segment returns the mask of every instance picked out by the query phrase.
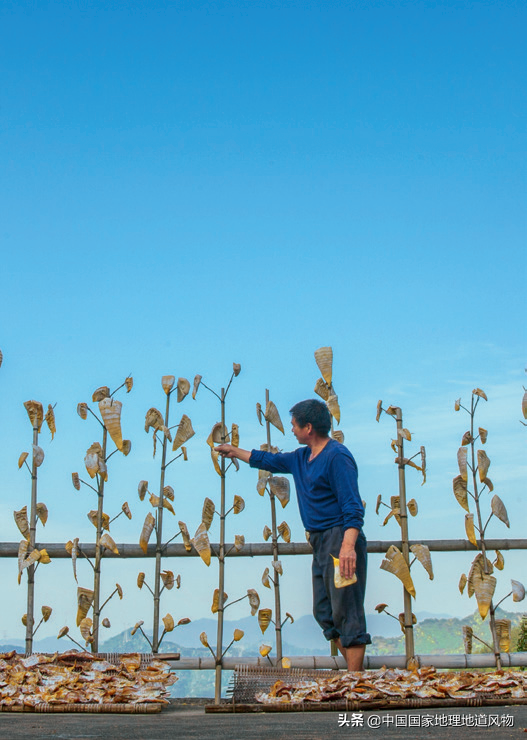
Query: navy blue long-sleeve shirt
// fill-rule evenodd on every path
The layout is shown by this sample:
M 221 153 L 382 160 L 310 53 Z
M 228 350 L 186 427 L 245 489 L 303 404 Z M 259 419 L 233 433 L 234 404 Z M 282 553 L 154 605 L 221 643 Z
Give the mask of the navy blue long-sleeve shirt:
M 357 478 L 358 472 L 356 463 L 350 451 L 344 445 L 331 438 L 326 446 L 313 460 L 309 461 L 311 450 L 307 446 L 288 453 L 270 453 L 258 450 L 252 450 L 249 462 L 251 467 L 267 470 L 273 473 L 291 473 L 294 479 L 301 518 L 306 530 L 310 532 L 318 532 L 339 525 L 347 529 L 352 527 L 360 530 L 363 524 L 364 508 L 359 494 Z

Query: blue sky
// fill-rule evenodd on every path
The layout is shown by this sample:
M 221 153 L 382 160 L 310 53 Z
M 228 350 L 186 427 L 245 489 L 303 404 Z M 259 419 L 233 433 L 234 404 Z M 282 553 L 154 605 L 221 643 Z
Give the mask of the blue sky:
M 116 387 L 131 371 L 136 387 L 124 400 L 123 427 L 134 446 L 128 459 L 112 459 L 107 510 L 129 499 L 135 519 L 114 525 L 116 541 L 137 541 L 147 507 L 136 499 L 137 481 L 157 476 L 143 422 L 147 408 L 164 403 L 159 381 L 162 374 L 191 377 L 198 372 L 217 390 L 227 381 L 233 360 L 244 368 L 229 393 L 229 419 L 240 424 L 242 446 L 258 446 L 263 439 L 253 408 L 268 386 L 285 422 L 292 403 L 309 396 L 318 375 L 312 351 L 332 344 L 345 438 L 358 460 L 362 495 L 369 504 L 366 532 L 370 539 L 396 538 L 396 529 L 381 529 L 372 509 L 378 492 L 394 493 L 396 473 L 389 444 L 392 420 L 374 421 L 377 398 L 403 407 L 407 425 L 429 452 L 429 482 L 414 492 L 421 510 L 410 531 L 424 538 L 464 537 L 463 514 L 451 492 L 456 450 L 467 423 L 453 412 L 453 400 L 483 386 L 490 397 L 479 422 L 488 429 L 493 482 L 511 512 L 511 536 L 524 537 L 525 431 L 518 422 L 525 378 L 525 8 L 520 2 L 334 2 L 154 2 L 126 3 L 4 2 L 0 10 L 2 246 L 0 421 L 2 482 L 0 540 L 18 540 L 11 512 L 28 501 L 29 483 L 15 464 L 31 433 L 22 403 L 29 398 L 57 404 L 57 433 L 41 470 L 41 496 L 51 513 L 41 540 L 60 541 L 64 534 L 94 539 L 85 513 L 96 505 L 87 493 L 76 494 L 69 481 L 98 432 L 74 412 L 99 384 Z M 198 434 L 189 444 L 190 462 L 173 471 L 177 514 L 197 526 L 204 496 L 218 497 L 218 483 L 203 442 L 219 414 L 213 398 L 202 392 L 173 412 L 190 414 Z M 475 604 L 456 595 L 457 574 L 467 568 L 466 557 L 442 556 L 435 583 L 423 582 L 420 609 L 466 614 Z M 50 632 L 73 620 L 75 592 L 69 565 L 59 562 L 39 571 L 42 587 L 49 580 L 49 603 L 57 606 Z M 166 604 L 175 615 L 204 616 L 216 576 L 195 565 L 188 569 L 188 584 Z M 243 469 L 228 489 L 247 498 L 247 509 L 230 527 L 256 541 L 268 515 L 254 489 L 254 473 Z M 116 631 L 144 616 L 149 606 L 133 585 L 139 565 L 114 564 L 131 595 L 109 615 Z M 310 612 L 308 560 L 299 558 L 287 587 L 298 615 Z M 400 593 L 371 557 L 368 609 L 380 601 L 401 602 Z M 266 562 L 245 562 L 232 571 L 232 595 L 258 582 Z M 12 572 L 13 615 L 0 628 L 12 635 L 25 606 L 14 563 L 3 562 Z M 503 578 L 521 578 L 525 558 L 511 554 Z M 293 501 L 285 512 L 298 542 L 304 535 Z M 63 573 L 69 592 L 53 593 L 57 573 Z M 280 445 L 291 449 L 295 440 L 289 433 Z M 505 536 L 498 523 L 493 536 Z

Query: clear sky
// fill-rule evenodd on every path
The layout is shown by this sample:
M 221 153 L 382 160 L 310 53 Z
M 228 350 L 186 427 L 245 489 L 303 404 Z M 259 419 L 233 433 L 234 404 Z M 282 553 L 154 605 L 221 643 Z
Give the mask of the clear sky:
M 105 509 L 112 516 L 127 499 L 134 517 L 111 528 L 115 540 L 136 542 L 149 505 L 137 499 L 137 481 L 148 478 L 154 491 L 159 469 L 143 426 L 146 409 L 164 404 L 161 375 L 202 376 L 216 391 L 228 381 L 233 360 L 243 366 L 229 393 L 228 421 L 239 423 L 242 448 L 265 441 L 254 410 L 269 388 L 287 428 L 281 448 L 292 449 L 288 409 L 298 400 L 311 396 L 318 374 L 312 351 L 331 344 L 335 352 L 334 380 L 342 408 L 342 429 L 359 465 L 361 493 L 367 504 L 366 535 L 375 540 L 399 537 L 393 521 L 383 529 L 374 511 L 376 497 L 396 494 L 396 470 L 389 444 L 395 423 L 387 417 L 375 424 L 376 400 L 401 406 L 416 449 L 424 443 L 429 457 L 428 483 L 421 489 L 419 474 L 409 470 L 409 496 L 418 499 L 419 516 L 410 522 L 413 539 L 464 537 L 464 514 L 451 493 L 457 449 L 468 422 L 452 406 L 478 385 L 489 394 L 477 421 L 489 430 L 488 450 L 495 489 L 509 508 L 510 531 L 497 521 L 489 526 L 490 536 L 525 537 L 525 428 L 519 424 L 525 374 L 525 5 L 520 2 L 273 2 L 34 2 L 5 0 L 0 9 L 1 242 L 2 250 L 0 408 L 0 541 L 19 541 L 11 512 L 29 502 L 29 476 L 15 464 L 32 439 L 23 402 L 31 398 L 56 405 L 57 434 L 52 444 L 44 431 L 39 498 L 49 506 L 49 519 L 40 541 L 94 540 L 85 512 L 97 506 L 92 493 L 71 488 L 71 471 L 83 472 L 84 453 L 99 434 L 95 420 L 82 422 L 74 410 L 99 385 L 117 386 L 131 372 L 136 386 L 123 400 L 123 432 L 134 444 L 129 457 L 112 457 Z M 177 516 L 196 529 L 205 495 L 219 501 L 219 484 L 204 442 L 220 412 L 213 396 L 201 389 L 195 402 L 188 397 L 172 414 L 190 414 L 197 434 L 188 444 L 189 462 L 170 467 Z M 458 575 L 469 567 L 469 555 L 435 555 L 436 581 L 417 575 L 417 610 L 468 614 L 476 604 L 457 593 Z M 207 616 L 218 569 L 188 562 L 172 565 L 183 577 L 182 590 L 168 594 L 161 607 L 177 616 Z M 105 589 L 120 579 L 126 599 L 106 608 L 114 633 L 150 614 L 148 596 L 135 588 L 135 574 L 154 565 L 138 561 L 105 564 Z M 55 607 L 47 634 L 75 621 L 75 587 L 70 563 L 59 561 L 37 571 L 37 601 Z M 257 542 L 270 518 L 268 503 L 256 495 L 254 471 L 229 474 L 228 491 L 244 495 L 248 507 L 226 529 Z M 284 609 L 299 616 L 310 612 L 309 557 L 284 560 Z M 3 560 L 3 594 L 13 607 L 1 617 L 0 635 L 24 634 L 25 589 L 16 585 L 16 562 Z M 379 569 L 380 556 L 371 556 L 367 609 L 384 600 L 397 612 L 403 607 L 399 582 Z M 267 559 L 234 561 L 227 576 L 227 591 L 233 599 L 255 586 L 269 607 L 259 580 Z M 506 594 L 510 578 L 525 579 L 525 553 L 509 555 L 497 591 Z M 283 513 L 297 542 L 305 538 L 294 500 Z M 228 616 L 249 614 L 245 601 Z M 89 587 L 88 565 L 79 581 Z

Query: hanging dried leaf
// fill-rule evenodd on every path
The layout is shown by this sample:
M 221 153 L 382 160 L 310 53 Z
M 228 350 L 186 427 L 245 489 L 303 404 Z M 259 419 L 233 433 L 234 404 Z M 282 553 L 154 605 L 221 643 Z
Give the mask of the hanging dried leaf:
M 18 468 L 20 469 L 26 460 L 28 456 L 29 453 L 28 452 L 24 452 L 19 456 L 18 463 Z
M 243 637 L 244 635 L 244 631 L 240 629 L 236 628 L 233 633 L 233 638 L 235 642 L 236 642 L 240 641 Z
M 102 456 L 102 449 L 99 443 L 95 442 L 88 449 L 84 459 L 85 466 L 88 473 L 92 479 L 99 473 L 107 481 L 107 475 L 105 462 Z M 104 473 L 106 473 L 106 478 L 104 474 Z
M 24 406 L 27 412 L 30 421 L 33 428 L 40 432 L 44 417 L 43 407 L 41 403 L 34 400 L 31 400 L 24 403 Z
M 267 542 L 272 533 L 272 531 L 266 524 L 263 531 L 263 539 Z
M 123 441 L 120 416 L 121 418 L 122 403 L 116 399 L 110 398 L 104 398 L 98 404 L 101 415 L 105 426 L 111 438 L 118 449 L 121 450 L 123 445 Z
M 192 396 L 193 400 L 195 400 L 198 389 L 202 379 L 202 375 L 196 374 L 194 378 Z
M 332 379 L 333 352 L 331 347 L 321 347 L 314 352 L 315 359 L 318 367 L 326 383 L 331 387 Z
M 79 628 L 80 628 L 80 632 L 87 645 L 93 642 L 94 638 L 91 631 L 93 623 L 91 618 L 84 618 L 81 622 Z
M 35 548 L 31 552 L 28 557 L 24 559 L 21 565 L 21 571 L 40 561 L 41 554 L 39 550 Z M 20 553 L 20 546 L 19 551 Z M 19 581 L 20 584 L 20 578 Z
M 178 521 L 178 523 L 182 537 L 185 548 L 187 552 L 190 552 L 192 548 L 192 545 L 190 537 L 187 526 L 184 521 Z
M 103 627 L 108 628 L 112 627 L 111 626 L 110 620 L 108 618 L 104 618 L 101 623 Z
M 262 657 L 267 657 L 270 652 L 271 652 L 272 648 L 272 646 L 267 644 L 262 644 L 259 649 L 259 652 Z
M 383 521 L 382 526 L 384 527 L 392 517 L 393 515 L 394 517 L 394 512 L 395 511 L 391 510 L 390 511 L 387 515 Z
M 467 576 L 463 573 L 460 578 L 458 585 L 458 588 L 461 594 L 463 594 L 467 581 Z
M 72 473 L 72 481 L 74 488 L 78 491 L 80 490 L 81 484 L 79 475 L 77 472 L 73 472 L 75 473 Z
M 412 438 L 411 433 L 408 429 L 404 428 L 398 430 L 398 435 L 404 439 L 411 441 Z
M 143 586 L 145 581 L 145 574 L 144 572 L 140 572 L 137 577 L 137 585 L 139 589 L 142 589 Z
M 417 503 L 415 499 L 411 499 L 411 500 L 407 502 L 407 506 L 408 510 L 412 516 L 416 516 L 418 512 L 418 507 Z
M 498 570 L 503 570 L 504 566 L 504 559 L 502 554 L 500 550 L 496 550 L 496 559 L 493 563 L 494 567 Z
M 285 434 L 283 425 L 277 408 L 273 402 L 269 401 L 266 406 L 264 417 L 268 422 L 272 424 L 280 431 Z
M 203 504 L 202 513 L 202 522 L 205 526 L 208 531 L 212 523 L 215 510 L 215 504 L 210 498 L 206 497 Z
M 127 378 L 126 376 L 124 383 L 126 388 L 126 392 L 128 393 L 132 390 L 133 386 L 133 377 L 129 376 Z
M 23 537 L 29 540 L 30 536 L 29 524 L 27 514 L 27 506 L 25 506 L 19 511 L 14 511 L 14 519 L 17 526 Z
M 478 553 L 474 559 L 471 565 L 467 580 L 467 592 L 470 599 L 475 594 L 475 584 L 476 580 L 481 578 L 485 573 L 485 567 L 482 553 Z M 493 570 L 492 564 L 487 558 L 486 562 L 487 568 L 487 574 L 492 574 Z
M 119 554 L 119 551 L 112 537 L 108 533 L 104 533 L 101 537 L 99 541 L 99 545 L 104 548 L 108 549 L 115 554 Z
M 138 494 L 141 501 L 143 501 L 148 490 L 148 481 L 144 480 L 141 480 L 138 485 Z
M 391 545 L 387 550 L 385 558 L 382 562 L 380 568 L 392 573 L 401 580 L 407 592 L 415 598 L 416 594 L 414 585 L 411 577 L 409 568 L 400 550 L 395 545 Z
M 167 510 L 173 515 L 175 516 L 175 511 L 172 505 L 169 500 L 165 499 L 163 499 L 163 507 Z
M 522 413 L 525 419 L 527 419 L 527 390 L 526 390 L 523 396 L 522 401 Z
M 245 539 L 244 535 L 235 535 L 234 544 L 235 550 L 237 551 L 241 551 L 245 545 Z
M 471 434 L 469 430 L 463 434 L 461 445 L 464 446 L 469 445 L 473 440 L 474 439 Z
M 97 388 L 92 395 L 92 402 L 98 402 L 106 398 L 110 397 L 110 389 L 106 386 Z
M 283 575 L 283 569 L 281 561 L 277 560 L 273 560 L 272 565 L 275 571 L 279 576 Z
M 20 575 L 24 567 L 24 561 L 25 561 L 29 546 L 28 540 L 24 539 L 19 543 L 18 554 L 18 569 L 19 577 L 18 582 L 20 585 Z
M 178 590 L 181 586 L 181 576 L 182 575 L 178 574 L 175 579 L 176 590 L 177 588 Z M 178 626 L 181 622 L 181 619 L 178 623 Z M 190 619 L 187 621 L 190 622 Z
M 382 400 L 379 400 L 377 403 L 376 414 L 376 422 L 379 422 L 382 411 Z
M 431 581 L 434 578 L 433 569 L 430 553 L 428 546 L 420 544 L 415 544 L 410 547 L 410 551 L 415 555 L 418 560 L 422 565 L 426 571 Z
M 314 389 L 314 392 L 318 395 L 325 401 L 327 401 L 330 394 L 330 388 L 322 378 L 317 379 Z
M 211 551 L 210 544 L 207 532 L 207 528 L 203 522 L 202 522 L 197 529 L 193 539 L 192 538 L 192 543 L 203 561 L 208 566 L 210 565 L 211 557 Z
M 398 445 L 397 440 L 393 439 L 391 439 L 390 446 L 393 451 L 397 454 L 398 452 Z
M 513 597 L 513 601 L 518 602 L 522 601 L 525 597 L 525 588 L 521 582 L 511 579 L 511 584 Z
M 94 596 L 94 591 L 89 589 L 78 587 L 77 590 L 77 603 L 78 605 L 76 621 L 77 626 L 79 626 L 81 622 L 86 616 L 93 602 Z
M 74 577 L 76 582 L 78 582 L 76 569 L 76 565 L 79 548 L 78 547 L 79 542 L 79 538 L 75 538 L 72 543 L 70 540 L 66 545 L 66 549 L 70 555 L 72 559 L 72 565 Z
M 340 566 L 339 559 L 331 555 L 333 561 L 334 567 L 334 584 L 337 589 L 352 585 L 357 582 L 357 577 L 355 572 L 351 578 L 344 578 L 340 573 Z
M 44 417 L 49 429 L 51 436 L 52 441 L 56 432 L 56 427 L 54 411 L 52 406 L 48 403 L 48 409 Z
M 392 512 L 397 521 L 398 524 L 401 525 L 400 510 L 400 498 L 397 494 L 397 496 L 391 496 L 390 500 Z
M 332 438 L 336 440 L 338 442 L 342 444 L 344 443 L 344 433 L 340 430 L 334 430 L 331 434 Z
M 47 606 L 41 606 L 41 611 L 44 622 L 48 621 L 53 611 L 51 607 Z
M 52 561 L 46 549 L 45 548 L 41 550 L 40 549 L 39 555 L 40 555 L 38 559 L 39 564 L 43 565 L 48 564 Z
M 211 431 L 207 439 L 207 443 L 213 450 L 214 446 L 226 443 L 229 439 L 229 434 L 226 426 L 220 422 L 216 422 L 213 426 Z
M 494 593 L 496 585 L 496 579 L 494 576 L 483 573 L 480 577 L 474 579 L 474 591 L 478 605 L 478 610 L 483 621 L 486 618 Z
M 148 542 L 149 540 L 155 525 L 155 519 L 151 513 L 149 512 L 146 516 L 140 537 L 139 543 L 141 548 L 145 554 L 147 554 Z
M 165 430 L 164 419 L 160 411 L 156 408 L 152 406 L 147 412 L 145 416 L 145 423 L 144 430 L 148 433 L 151 427 L 154 431 Z
M 219 602 L 220 591 L 216 587 L 213 594 L 213 600 L 211 608 L 211 613 L 217 613 L 220 607 Z M 227 600 L 228 596 L 224 591 L 223 597 L 222 608 Z
M 165 570 L 160 573 L 160 576 L 164 586 L 167 590 L 171 590 L 175 584 L 175 577 L 173 572 L 169 570 Z
M 272 452 L 270 453 L 275 454 L 280 451 L 279 450 L 277 446 L 272 445 L 265 443 L 260 445 L 260 450 L 266 452 Z
M 168 485 L 163 488 L 163 496 L 172 501 L 174 501 L 175 497 L 174 490 L 172 486 Z
M 479 426 L 478 431 L 481 443 L 484 444 L 486 443 L 488 435 L 488 431 L 485 429 Z
M 382 503 L 382 495 L 380 494 L 378 494 L 376 502 L 376 507 L 375 511 L 376 515 L 378 515 L 380 507 L 380 506 Z
M 487 474 L 490 464 L 490 460 L 484 450 L 477 450 L 478 472 L 480 481 L 483 482 L 487 476 Z
M 263 634 L 266 630 L 271 622 L 272 614 L 272 610 L 268 608 L 263 608 L 258 611 L 258 624 Z
M 234 514 L 238 514 L 242 512 L 243 511 L 245 507 L 245 503 L 244 499 L 240 496 L 235 494 L 233 504 L 233 512 Z
M 483 480 L 483 484 L 487 486 L 488 489 L 491 493 L 494 489 L 494 487 L 492 481 L 487 477 Z
M 256 411 L 258 420 L 261 426 L 262 424 L 263 426 L 262 417 L 262 408 L 260 403 L 256 403 Z
M 457 457 L 460 474 L 463 480 L 466 481 L 468 480 L 467 465 L 467 447 L 460 447 L 457 454 Z
M 85 420 L 87 419 L 88 409 L 88 404 L 84 402 L 77 404 L 77 413 L 80 417 L 81 419 Z
M 289 543 L 290 541 L 291 534 L 290 529 L 288 525 L 284 520 L 278 527 L 277 529 L 279 534 L 286 543 Z
M 461 406 L 461 398 L 460 398 L 455 401 L 455 411 L 459 411 Z
M 48 511 L 47 506 L 43 503 L 36 503 L 36 516 L 40 520 L 44 527 L 48 518 Z
M 478 546 L 475 530 L 474 519 L 474 515 L 470 513 L 465 514 L 465 528 L 467 537 L 470 543 L 476 547 Z
M 190 382 L 186 378 L 180 377 L 177 382 L 177 402 L 180 403 L 188 394 L 190 390 Z
M 253 589 L 248 589 L 247 594 L 249 602 L 251 609 L 251 616 L 255 615 L 259 607 L 260 603 L 260 599 L 258 593 Z
M 510 526 L 506 508 L 501 499 L 496 495 L 494 495 L 491 500 L 491 506 L 492 514 L 498 518 L 501 521 L 508 527 Z
M 130 520 L 132 519 L 132 515 L 131 511 L 127 502 L 124 502 L 121 508 L 126 517 Z
M 287 505 L 290 499 L 290 482 L 288 478 L 279 476 L 271 476 L 269 479 L 269 484 L 271 492 L 280 502 L 283 508 Z
M 468 498 L 467 483 L 460 474 L 453 479 L 453 491 L 456 498 L 461 507 L 466 511 L 469 512 Z
M 167 613 L 162 619 L 162 620 L 164 627 L 165 632 L 172 632 L 175 626 L 174 620 L 171 614 Z
M 498 639 L 499 647 L 499 651 L 502 653 L 510 653 L 511 624 L 511 620 L 507 619 L 497 619 L 495 622 L 496 634 Z
M 181 450 L 183 454 L 183 459 L 184 461 L 188 461 L 187 449 L 184 445 L 183 447 L 182 445 Z
M 340 423 L 341 413 L 337 395 L 333 393 L 328 398 L 326 403 L 331 414 L 335 419 L 338 425 Z
M 390 405 L 385 411 L 388 415 L 397 416 L 397 412 L 400 411 L 399 407 L 394 406 Z
M 398 616 L 398 620 L 401 628 L 401 632 L 405 635 L 405 616 L 404 612 L 400 612 Z M 412 613 L 411 616 L 412 625 L 413 625 L 417 624 L 417 620 L 416 615 Z
M 464 648 L 466 654 L 472 654 L 472 646 L 473 630 L 471 626 L 465 625 L 462 630 L 463 634 L 463 638 Z
M 41 466 L 45 456 L 43 450 L 40 446 L 36 445 L 32 445 L 33 453 L 33 464 L 36 468 Z
M 486 402 L 488 399 L 484 391 L 479 388 L 477 388 L 472 391 L 473 394 L 483 398 Z
M 199 637 L 200 641 L 204 646 L 205 647 L 210 647 L 209 645 L 207 636 L 205 632 L 202 632 Z
M 173 387 L 175 382 L 175 375 L 166 375 L 162 376 L 161 383 L 163 389 L 166 395 L 170 395 L 169 394 Z
M 101 521 L 101 525 L 103 530 L 109 531 L 109 527 L 110 521 L 109 515 L 103 512 L 102 511 Z M 97 510 L 91 510 L 87 515 L 89 519 L 93 526 L 97 528 Z
M 214 467 L 215 470 L 220 477 L 223 477 L 223 475 L 219 460 L 219 453 L 217 452 L 213 449 L 211 449 L 211 459 L 213 463 Z
M 233 422 L 231 429 L 231 444 L 235 447 L 239 447 L 239 425 L 234 423 Z
M 421 463 L 421 467 L 423 478 L 422 484 L 423 486 L 426 482 L 426 451 L 424 446 L 421 446 L 420 449 Z
M 270 589 L 271 587 L 270 583 L 269 572 L 270 572 L 268 567 L 266 567 L 264 571 L 261 579 L 263 586 Z

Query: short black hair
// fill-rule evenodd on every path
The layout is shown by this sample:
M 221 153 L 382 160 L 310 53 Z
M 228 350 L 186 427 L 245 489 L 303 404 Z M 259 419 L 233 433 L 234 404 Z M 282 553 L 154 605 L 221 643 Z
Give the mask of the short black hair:
M 305 427 L 309 422 L 318 436 L 327 437 L 331 428 L 331 419 L 329 411 L 325 403 L 315 399 L 309 399 L 297 403 L 290 409 L 290 413 L 300 427 Z

